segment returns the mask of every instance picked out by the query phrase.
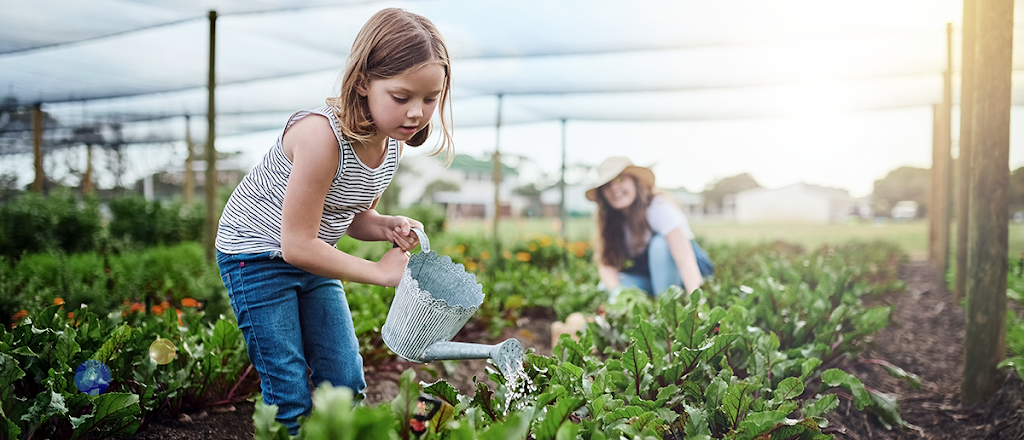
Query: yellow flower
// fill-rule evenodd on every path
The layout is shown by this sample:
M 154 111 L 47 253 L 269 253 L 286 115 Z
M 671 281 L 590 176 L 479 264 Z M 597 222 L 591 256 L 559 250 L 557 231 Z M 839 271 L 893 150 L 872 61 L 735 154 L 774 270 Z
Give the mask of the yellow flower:
M 530 261 L 531 257 L 530 253 L 524 252 L 520 252 L 518 253 L 517 254 L 517 260 L 524 262 L 526 262 Z
M 528 249 L 531 253 L 532 252 L 536 251 L 538 247 L 536 243 L 532 243 L 532 242 L 528 245 Z
M 547 247 L 551 245 L 552 241 L 550 237 L 546 236 L 545 236 L 540 239 L 540 246 L 543 247 Z
M 466 261 L 465 266 L 466 270 L 471 271 L 476 271 L 477 269 L 477 265 L 475 262 L 471 261 Z
M 490 257 L 490 253 L 487 251 L 482 251 L 480 255 L 480 259 L 485 260 L 489 259 Z
M 503 250 L 502 254 L 505 259 L 511 259 L 512 257 L 511 252 L 507 250 Z
M 461 253 L 460 254 L 465 252 L 465 246 L 461 244 L 458 244 L 455 249 L 457 253 Z

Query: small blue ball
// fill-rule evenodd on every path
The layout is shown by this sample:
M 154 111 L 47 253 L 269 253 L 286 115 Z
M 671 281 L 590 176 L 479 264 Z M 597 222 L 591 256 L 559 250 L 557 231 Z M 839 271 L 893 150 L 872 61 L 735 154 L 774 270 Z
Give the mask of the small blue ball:
M 90 395 L 98 395 L 104 392 L 109 386 L 111 379 L 111 372 L 108 366 L 97 360 L 90 359 L 85 361 L 78 366 L 75 373 L 75 384 L 78 389 L 83 392 Z

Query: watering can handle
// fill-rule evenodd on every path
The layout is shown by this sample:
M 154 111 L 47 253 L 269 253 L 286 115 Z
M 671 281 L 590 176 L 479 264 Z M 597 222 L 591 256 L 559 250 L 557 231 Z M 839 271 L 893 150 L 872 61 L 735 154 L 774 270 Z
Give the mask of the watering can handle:
M 421 252 L 430 252 L 430 247 L 429 240 L 425 232 L 418 228 L 411 228 L 411 231 L 415 233 L 418 237 L 420 244 L 421 248 Z

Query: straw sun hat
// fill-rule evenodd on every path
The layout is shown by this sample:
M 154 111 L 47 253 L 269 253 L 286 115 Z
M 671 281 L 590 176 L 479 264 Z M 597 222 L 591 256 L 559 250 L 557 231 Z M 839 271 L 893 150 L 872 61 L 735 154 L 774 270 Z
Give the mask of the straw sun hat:
M 598 178 L 585 193 L 588 200 L 593 201 L 597 201 L 597 192 L 599 188 L 617 177 L 621 174 L 628 174 L 635 177 L 640 182 L 648 186 L 653 187 L 655 183 L 655 177 L 650 168 L 635 166 L 628 158 L 615 156 L 607 159 L 598 166 Z

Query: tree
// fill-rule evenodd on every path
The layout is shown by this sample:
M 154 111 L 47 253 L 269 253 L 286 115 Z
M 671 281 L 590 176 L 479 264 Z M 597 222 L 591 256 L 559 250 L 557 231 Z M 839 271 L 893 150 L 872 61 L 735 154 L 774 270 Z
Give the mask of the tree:
M 906 200 L 917 202 L 919 208 L 918 215 L 920 216 L 927 212 L 929 199 L 930 181 L 931 170 L 920 168 L 904 166 L 891 171 L 882 179 L 875 181 L 872 197 L 872 209 L 877 215 L 888 216 L 889 211 L 897 202 Z
M 703 192 L 706 206 L 712 206 L 719 208 L 723 206 L 723 202 L 726 196 L 733 195 L 739 192 L 747 190 L 761 187 L 749 173 L 743 173 L 738 175 L 724 178 L 708 184 L 706 188 Z
M 442 180 L 435 180 L 428 184 L 424 189 L 421 201 L 426 204 L 433 204 L 435 201 L 435 195 L 439 192 L 456 192 L 461 189 L 458 184 L 450 181 Z

